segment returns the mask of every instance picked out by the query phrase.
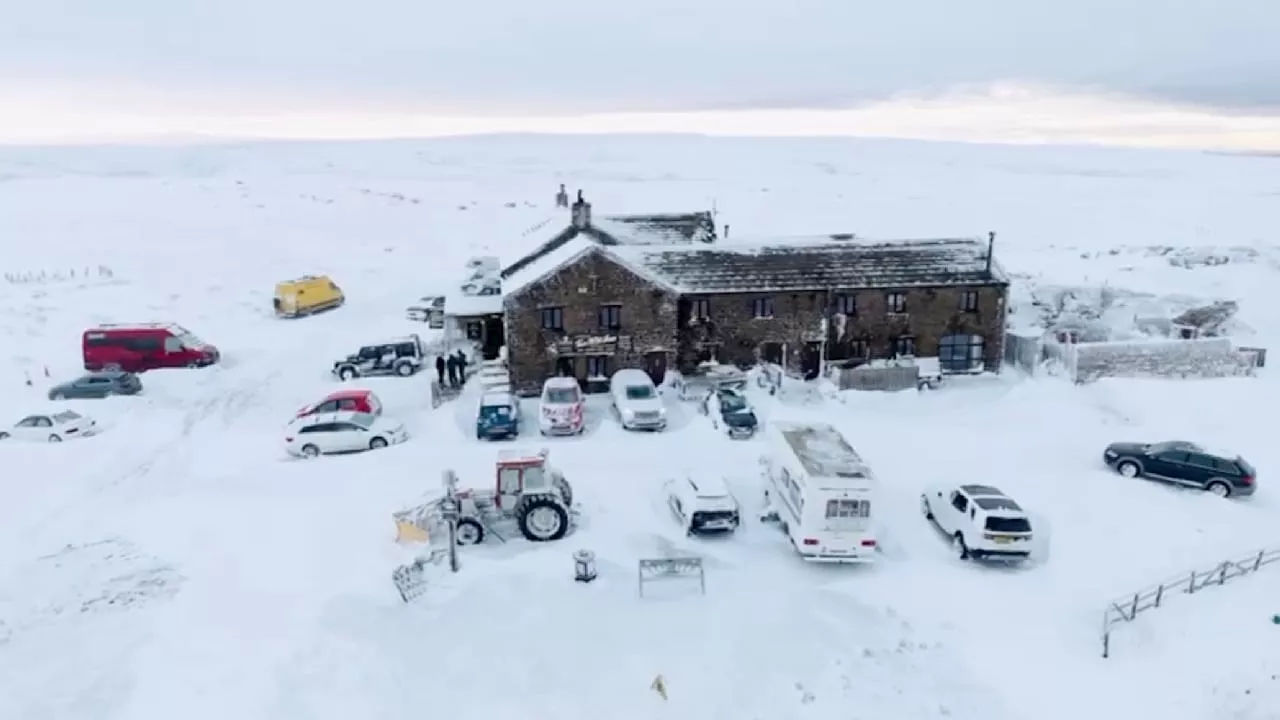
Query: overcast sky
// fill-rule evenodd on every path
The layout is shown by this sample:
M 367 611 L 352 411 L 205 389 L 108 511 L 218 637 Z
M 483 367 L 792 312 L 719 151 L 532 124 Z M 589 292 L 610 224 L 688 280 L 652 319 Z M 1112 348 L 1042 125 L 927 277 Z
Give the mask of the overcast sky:
M 4 0 L 0 5 L 0 99 L 37 96 L 133 112 L 320 112 L 346 110 L 452 114 L 540 115 L 577 112 L 846 106 L 903 92 L 924 92 L 1001 81 L 1088 88 L 1230 109 L 1280 108 L 1280 0 L 558 0 L 346 0 Z

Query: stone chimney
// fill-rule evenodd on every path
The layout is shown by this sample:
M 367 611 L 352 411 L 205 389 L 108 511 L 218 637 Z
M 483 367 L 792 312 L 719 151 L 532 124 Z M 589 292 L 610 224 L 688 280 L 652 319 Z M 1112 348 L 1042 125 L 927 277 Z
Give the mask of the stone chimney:
M 582 190 L 578 190 L 576 199 L 571 208 L 572 226 L 580 230 L 585 229 L 591 225 L 591 205 L 584 200 Z

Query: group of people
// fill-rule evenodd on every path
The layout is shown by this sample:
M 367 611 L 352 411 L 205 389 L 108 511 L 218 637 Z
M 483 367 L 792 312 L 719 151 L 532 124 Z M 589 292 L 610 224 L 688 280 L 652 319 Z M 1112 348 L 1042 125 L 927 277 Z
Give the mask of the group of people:
M 466 370 L 468 361 L 463 351 L 459 350 L 452 354 L 437 356 L 435 364 L 438 376 L 440 387 L 460 388 L 466 379 Z

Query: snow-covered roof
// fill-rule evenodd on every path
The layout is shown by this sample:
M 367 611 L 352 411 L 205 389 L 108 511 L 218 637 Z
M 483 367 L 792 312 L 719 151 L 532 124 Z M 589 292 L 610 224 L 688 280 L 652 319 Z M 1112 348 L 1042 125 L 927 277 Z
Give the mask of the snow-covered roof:
M 673 291 L 679 290 L 664 277 L 651 271 L 643 265 L 636 264 L 613 253 L 618 247 L 604 247 L 588 234 L 577 234 L 525 263 L 503 271 L 503 294 L 508 297 L 514 296 L 535 283 L 595 252 L 601 253 L 617 264 L 653 283 Z
M 593 217 L 590 224 L 593 229 L 610 237 L 618 244 L 672 245 L 694 243 L 710 243 L 716 241 L 715 222 L 710 212 L 648 214 L 608 215 Z
M 445 297 L 444 312 L 450 316 L 477 316 L 503 313 L 503 294 L 487 295 L 469 295 L 462 292 L 460 288 L 455 288 Z
M 774 239 L 763 242 L 680 247 L 630 246 L 609 248 L 612 254 L 666 280 L 683 292 L 766 292 L 850 288 L 896 288 L 1003 283 L 1008 281 L 998 263 L 987 264 L 988 243 L 985 239 L 867 240 L 835 239 L 829 236 Z
M 810 477 L 819 478 L 834 478 L 865 479 L 870 478 L 870 472 L 863 460 L 835 427 L 824 423 L 793 423 L 787 422 L 774 424 Z

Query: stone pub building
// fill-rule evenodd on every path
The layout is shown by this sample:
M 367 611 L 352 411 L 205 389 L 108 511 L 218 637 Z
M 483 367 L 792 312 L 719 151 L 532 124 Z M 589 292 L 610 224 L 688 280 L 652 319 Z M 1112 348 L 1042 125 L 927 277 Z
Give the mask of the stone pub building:
M 608 379 L 618 368 L 643 368 L 658 382 L 669 367 L 686 371 L 706 360 L 745 365 L 765 359 L 816 377 L 824 361 L 854 365 L 874 359 L 908 355 L 939 358 L 944 372 L 960 373 L 999 369 L 1002 357 L 1008 280 L 992 256 L 994 234 L 984 238 L 870 241 L 847 235 L 782 238 L 759 243 L 718 243 L 709 214 L 615 217 L 592 221 L 590 204 L 580 200 L 573 207 L 572 225 L 502 272 L 506 344 L 514 389 L 521 394 L 537 394 L 547 376 L 575 375 L 588 391 L 606 389 Z

